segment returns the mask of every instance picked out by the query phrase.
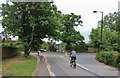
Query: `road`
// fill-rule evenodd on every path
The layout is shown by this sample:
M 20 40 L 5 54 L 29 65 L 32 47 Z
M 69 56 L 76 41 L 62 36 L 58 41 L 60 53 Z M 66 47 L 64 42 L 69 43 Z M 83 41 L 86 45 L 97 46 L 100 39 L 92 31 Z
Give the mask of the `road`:
M 101 63 L 100 63 L 94 59 L 95 55 L 94 53 L 81 53 L 77 54 L 77 68 L 75 69 L 71 67 L 70 68 L 69 61 L 70 58 L 69 57 L 64 55 L 65 54 L 59 53 L 42 53 L 42 54 L 46 59 L 47 63 L 47 67 L 51 76 L 118 76 L 118 69 L 116 68 L 111 67 L 103 64 Z

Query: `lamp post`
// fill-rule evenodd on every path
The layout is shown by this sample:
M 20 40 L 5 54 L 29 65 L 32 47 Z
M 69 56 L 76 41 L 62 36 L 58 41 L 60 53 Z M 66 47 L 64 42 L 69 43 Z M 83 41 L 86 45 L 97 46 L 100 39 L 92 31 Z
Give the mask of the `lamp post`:
M 101 27 L 101 35 L 100 40 L 100 44 L 102 44 L 102 40 L 103 28 L 103 12 L 101 11 L 93 11 L 93 13 L 101 13 L 102 14 Z

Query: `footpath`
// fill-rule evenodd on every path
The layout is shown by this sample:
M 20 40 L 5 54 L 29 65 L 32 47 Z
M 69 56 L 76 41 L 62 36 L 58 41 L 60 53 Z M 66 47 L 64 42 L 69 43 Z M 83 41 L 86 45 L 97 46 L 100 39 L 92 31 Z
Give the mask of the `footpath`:
M 50 76 L 50 74 L 48 70 L 49 70 L 47 66 L 47 63 L 45 57 L 41 55 L 37 56 L 39 55 L 36 53 L 32 53 L 32 55 L 34 55 L 37 59 L 37 64 L 35 70 L 36 71 L 34 71 L 32 76 L 34 76 L 31 78 L 36 78 L 38 76 Z

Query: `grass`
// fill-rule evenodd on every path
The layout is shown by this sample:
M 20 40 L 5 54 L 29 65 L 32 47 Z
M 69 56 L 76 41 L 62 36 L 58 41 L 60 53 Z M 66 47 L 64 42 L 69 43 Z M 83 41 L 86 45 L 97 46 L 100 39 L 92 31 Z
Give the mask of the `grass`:
M 34 57 L 32 56 L 31 55 L 29 59 L 23 57 L 23 54 L 20 54 L 12 58 L 6 59 L 5 58 L 2 62 L 2 75 L 5 76 L 32 76 L 32 74 L 36 66 L 37 61 L 35 60 L 38 60 Z

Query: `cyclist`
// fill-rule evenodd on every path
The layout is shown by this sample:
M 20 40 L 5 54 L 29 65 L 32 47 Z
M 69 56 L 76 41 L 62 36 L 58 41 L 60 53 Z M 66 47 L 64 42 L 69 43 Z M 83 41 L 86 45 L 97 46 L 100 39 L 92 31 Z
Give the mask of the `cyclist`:
M 69 57 L 70 55 L 70 63 L 73 63 L 71 62 L 76 61 L 76 51 L 73 49 L 70 53 Z

